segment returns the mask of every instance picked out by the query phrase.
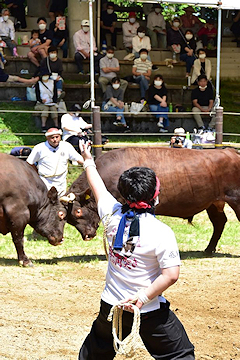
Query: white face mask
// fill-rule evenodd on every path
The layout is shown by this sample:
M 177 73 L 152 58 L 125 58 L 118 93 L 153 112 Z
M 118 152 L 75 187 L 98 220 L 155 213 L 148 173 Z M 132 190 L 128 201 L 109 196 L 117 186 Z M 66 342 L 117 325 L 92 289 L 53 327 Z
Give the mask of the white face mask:
M 112 59 L 114 56 L 114 54 L 112 53 L 108 53 L 106 54 L 109 59 Z
M 163 82 L 162 80 L 155 80 L 154 83 L 156 86 L 161 86 Z
M 120 85 L 121 84 L 116 83 L 112 85 L 115 90 L 119 89 Z
M 107 13 L 110 14 L 112 14 L 114 10 L 112 9 L 107 9 Z
M 146 60 L 148 55 L 143 53 L 143 54 L 140 55 L 140 57 L 142 60 Z
M 201 86 L 199 86 L 200 91 L 201 90 L 205 90 L 207 87 L 207 85 L 203 87 Z
M 191 34 L 186 34 L 185 36 L 187 40 L 191 40 L 193 37 L 193 35 Z
M 179 22 L 173 22 L 173 26 L 177 28 L 181 25 L 180 24 Z
M 50 53 L 49 57 L 51 58 L 49 59 L 56 59 L 57 58 L 57 54 L 53 53 Z
M 161 11 L 161 9 L 160 8 L 156 8 L 155 11 L 158 15 Z
M 201 59 L 205 59 L 206 58 L 206 54 L 199 54 L 199 58 Z
M 89 27 L 87 26 L 83 26 L 82 28 L 85 33 L 87 33 L 89 31 Z
M 46 28 L 46 24 L 39 24 L 39 29 L 41 30 L 45 30 Z
M 49 75 L 44 75 L 43 77 L 42 75 L 42 80 L 45 81 L 47 81 L 49 79 Z
M 141 39 L 142 38 L 145 36 L 145 33 L 141 32 L 139 32 L 138 35 Z
M 136 22 L 136 18 L 129 18 L 129 22 L 133 24 L 134 23 Z
M 4 16 L 3 17 L 3 18 L 5 22 L 10 18 L 8 17 L 10 16 L 6 15 Z

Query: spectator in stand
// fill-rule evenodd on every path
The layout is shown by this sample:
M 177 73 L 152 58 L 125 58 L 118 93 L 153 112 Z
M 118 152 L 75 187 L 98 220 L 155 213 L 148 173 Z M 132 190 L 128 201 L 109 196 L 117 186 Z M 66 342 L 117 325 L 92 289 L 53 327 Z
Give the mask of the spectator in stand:
M 25 0 L 5 0 L 5 3 L 10 11 L 12 16 L 14 16 L 16 22 L 15 25 L 15 29 L 18 30 L 21 28 L 24 29 L 27 27 L 25 15 Z
M 58 128 L 58 116 L 56 104 L 57 104 L 57 92 L 56 81 L 49 78 L 51 74 L 47 68 L 41 70 L 40 76 L 40 80 L 36 83 L 36 94 L 37 102 L 35 106 L 35 110 L 41 111 L 42 132 L 46 132 L 47 129 L 46 124 L 48 117 L 50 111 L 51 113 L 51 117 L 53 121 L 56 128 Z
M 35 47 L 40 45 L 41 44 L 41 40 L 39 38 L 39 30 L 32 30 L 31 33 L 31 37 L 29 41 L 29 45 L 31 50 L 35 48 Z
M 168 113 L 169 109 L 167 105 L 167 89 L 166 89 L 162 75 L 158 74 L 154 76 L 153 84 L 149 87 L 148 96 L 148 101 L 149 107 L 151 112 L 157 112 L 159 113 L 155 115 L 158 120 L 157 124 L 159 128 L 160 132 L 168 132 L 167 128 L 169 124 L 168 116 L 167 111 Z M 166 113 L 164 114 L 158 114 L 160 113 Z
M 140 50 L 144 48 L 145 49 L 147 49 L 148 53 L 151 49 L 151 44 L 150 39 L 147 35 L 146 37 L 146 30 L 144 27 L 140 26 L 137 30 L 137 34 L 132 40 L 132 52 L 134 53 L 135 57 L 135 58 L 139 58 Z M 148 55 L 148 60 L 151 61 L 149 56 Z
M 82 20 L 81 25 L 81 29 L 76 32 L 73 36 L 73 41 L 75 49 L 75 60 L 78 68 L 78 72 L 81 76 L 82 75 L 84 74 L 83 67 L 83 60 L 86 59 L 90 59 L 90 39 L 89 24 L 89 20 Z M 100 59 L 104 56 L 98 54 L 96 45 L 95 38 L 93 38 L 94 60 L 95 75 L 99 73 L 99 63 Z
M 185 31 L 188 29 L 189 29 L 193 32 L 194 36 L 202 26 L 202 23 L 197 16 L 196 16 L 192 14 L 196 11 L 191 7 L 193 6 L 188 6 L 188 7 L 183 10 L 185 10 L 185 14 L 183 14 L 180 18 L 180 19 L 182 23 L 182 30 Z
M 25 161 L 30 154 L 32 150 L 31 148 L 22 146 L 18 146 L 20 147 L 14 147 L 12 150 L 11 148 L 10 155 L 17 157 L 21 157 L 20 158 Z
M 216 49 L 217 41 L 217 30 L 214 25 L 214 21 L 213 20 L 209 20 L 198 32 L 199 39 L 201 40 L 204 48 L 206 49 L 212 50 Z
M 192 93 L 191 97 L 193 105 L 192 111 L 194 112 L 194 115 L 193 115 L 198 127 L 198 129 L 205 129 L 205 126 L 203 122 L 201 114 L 198 113 L 201 112 L 211 112 L 213 105 L 213 89 L 207 86 L 208 81 L 206 75 L 200 75 L 198 78 L 198 87 L 193 90 Z M 208 130 L 215 128 L 215 116 L 212 116 L 212 118 L 208 126 Z
M 107 88 L 106 92 L 104 94 L 102 106 L 102 110 L 108 112 L 116 112 L 116 121 L 113 122 L 114 125 L 123 127 L 125 131 L 129 131 L 129 127 L 127 125 L 123 114 L 124 110 L 124 96 L 123 91 L 120 87 L 120 80 L 118 77 L 114 77 L 111 82 L 111 85 L 108 85 Z
M 181 30 L 181 23 L 180 18 L 175 17 L 173 20 L 170 24 L 172 26 L 168 29 L 167 34 L 167 44 L 171 49 L 173 52 L 173 57 L 175 63 L 176 54 L 180 53 L 181 49 L 181 45 L 183 41 L 184 37 L 184 36 Z
M 206 58 L 206 53 L 205 49 L 202 48 L 197 50 L 198 59 L 195 60 L 194 63 L 192 76 L 191 81 L 192 84 L 197 85 L 197 79 L 199 75 L 206 75 L 206 76 L 209 82 L 211 78 L 211 62 L 210 60 Z
M 133 52 L 132 51 L 132 40 L 137 34 L 137 29 L 138 29 L 140 25 L 139 24 L 136 20 L 136 13 L 134 12 L 130 12 L 129 15 L 129 21 L 123 23 L 122 27 L 123 35 L 123 42 L 124 46 L 129 53 Z
M 40 64 L 40 71 L 47 68 L 50 74 L 51 74 L 50 78 L 55 81 L 56 81 L 57 92 L 58 100 L 59 100 L 64 97 L 65 93 L 65 92 L 62 91 L 63 87 L 63 80 L 62 75 L 63 69 L 62 60 L 58 58 L 58 52 L 57 47 L 51 45 L 48 49 L 48 57 L 43 59 Z
M 231 25 L 230 29 L 234 35 L 235 37 L 236 38 L 231 41 L 236 42 L 237 42 L 237 46 L 240 47 L 240 10 L 239 10 L 233 20 L 233 24 Z
M 101 13 L 101 19 L 100 23 L 101 31 L 101 41 L 105 40 L 106 42 L 106 35 L 108 32 L 111 36 L 111 44 L 116 50 L 117 31 L 116 26 L 117 20 L 117 16 L 115 12 L 114 14 L 114 3 L 112 2 L 108 2 L 107 5 L 107 9 Z
M 57 22 L 57 18 L 59 17 L 63 17 L 63 13 L 59 11 L 56 13 L 56 17 L 54 21 L 50 23 L 49 29 L 53 34 L 52 45 L 54 46 L 58 46 L 62 49 L 63 53 L 63 58 L 67 58 L 68 54 L 68 30 L 67 25 L 65 20 L 65 29 L 61 30 L 60 28 L 59 30 L 59 23 Z
M 158 48 L 158 42 L 160 42 L 160 47 L 162 48 L 166 48 L 166 23 L 162 14 L 161 13 L 162 8 L 160 4 L 155 4 L 153 5 L 154 11 L 150 12 L 150 13 L 147 18 L 147 29 L 151 40 L 151 44 L 153 48 Z
M 196 58 L 195 54 L 196 46 L 196 41 L 195 41 L 193 32 L 189 29 L 190 30 L 187 30 L 181 44 L 180 59 L 181 60 L 185 62 L 186 62 L 186 77 L 189 77 L 191 72 L 192 67 Z
M 59 11 L 63 13 L 64 15 L 65 10 L 68 5 L 68 0 L 46 0 L 46 8 L 49 8 L 49 14 L 51 21 L 54 21 L 55 19 L 55 13 Z M 51 2 L 51 6 L 50 3 L 50 1 Z M 50 4 L 50 8 L 49 7 Z
M 52 33 L 51 31 L 46 29 L 47 25 L 47 22 L 45 17 L 39 17 L 37 21 L 37 22 L 39 29 L 39 38 L 41 42 L 41 44 L 31 48 L 31 50 L 27 55 L 31 62 L 37 66 L 38 67 L 40 66 L 39 62 L 39 58 L 46 58 L 48 53 L 48 49 L 52 41 Z
M 170 142 L 170 146 L 174 148 L 185 148 L 192 149 L 192 142 L 191 140 L 186 138 L 186 133 L 184 128 L 175 128 L 174 131 L 174 136 L 172 136 Z
M 9 19 L 10 13 L 8 9 L 7 8 L 3 8 L 1 14 L 2 12 L 2 16 L 0 18 L 0 36 L 1 38 L 6 44 L 10 50 L 12 56 L 18 56 L 17 51 L 15 39 L 15 31 L 13 22 Z
M 132 71 L 134 82 L 140 84 L 141 103 L 144 104 L 146 100 L 146 91 L 147 91 L 149 87 L 149 83 L 151 75 L 152 63 L 147 59 L 148 57 L 148 50 L 143 48 L 139 51 L 139 53 L 140 57 L 134 60 L 134 64 L 132 70 Z
M 114 47 L 108 45 L 107 49 L 106 56 L 100 59 L 100 76 L 98 80 L 100 86 L 104 94 L 107 88 L 107 85 L 111 83 L 112 78 L 116 77 L 117 75 L 116 73 L 120 71 L 120 68 L 118 59 L 114 57 Z M 123 91 L 124 94 L 128 85 L 127 81 L 123 79 L 120 79 L 120 87 Z
M 22 78 L 18 76 L 12 75 L 8 75 L 3 69 L 4 67 L 2 63 L 2 61 L 0 58 L 0 82 L 4 82 L 8 83 L 17 82 L 23 83 L 31 85 L 35 84 L 38 80 L 39 78 L 37 77 L 29 79 Z

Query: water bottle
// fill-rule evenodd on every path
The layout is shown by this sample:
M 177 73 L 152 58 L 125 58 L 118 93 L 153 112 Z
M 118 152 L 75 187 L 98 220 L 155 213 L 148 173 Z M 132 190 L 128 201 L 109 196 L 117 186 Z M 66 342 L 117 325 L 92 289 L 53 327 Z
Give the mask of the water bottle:
M 191 76 L 188 76 L 187 79 L 188 87 L 192 86 L 191 85 Z
M 177 53 L 173 52 L 173 62 L 176 62 L 176 54 Z
M 102 54 L 106 55 L 106 51 L 107 47 L 106 40 L 103 40 L 102 45 Z
M 172 112 L 173 110 L 173 106 L 171 102 L 169 105 L 169 112 Z
M 124 111 L 127 112 L 129 111 L 128 104 L 129 103 L 125 103 L 124 107 Z
M 22 43 L 20 35 L 17 40 L 18 45 L 21 45 Z
M 188 132 L 186 132 L 186 139 L 189 140 L 190 140 L 190 133 Z

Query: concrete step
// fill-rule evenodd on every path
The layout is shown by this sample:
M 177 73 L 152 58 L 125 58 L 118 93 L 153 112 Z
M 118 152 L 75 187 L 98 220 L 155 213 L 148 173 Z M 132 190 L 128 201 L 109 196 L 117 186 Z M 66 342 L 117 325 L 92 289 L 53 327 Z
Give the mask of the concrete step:
M 240 53 L 240 48 L 232 46 L 233 47 L 222 47 L 221 50 L 222 53 L 230 53 L 228 54 L 235 53 Z

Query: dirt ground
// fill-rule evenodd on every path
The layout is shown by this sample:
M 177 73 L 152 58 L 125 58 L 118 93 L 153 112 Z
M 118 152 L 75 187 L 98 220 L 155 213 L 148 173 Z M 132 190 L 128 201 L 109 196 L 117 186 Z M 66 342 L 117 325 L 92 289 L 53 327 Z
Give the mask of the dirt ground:
M 103 288 L 106 268 L 104 257 L 100 255 L 99 262 L 91 262 L 91 256 L 86 264 L 80 264 L 77 258 L 70 261 L 60 261 L 56 264 L 49 265 L 37 263 L 34 268 L 27 269 L 7 264 L 0 266 L 0 359 L 31 360 L 72 360 L 77 358 L 80 345 L 89 331 L 92 322 L 98 313 L 100 295 Z M 164 294 L 171 303 L 171 307 L 182 321 L 196 350 L 196 359 L 212 359 L 223 360 L 240 359 L 240 335 L 239 330 L 240 318 L 239 281 L 240 275 L 239 254 L 227 257 L 222 254 L 216 254 L 215 258 L 207 258 L 203 256 L 199 258 L 183 259 L 180 280 Z M 139 341 L 139 349 L 133 359 L 147 360 L 151 358 Z M 121 360 L 125 358 L 117 355 L 115 359 Z

